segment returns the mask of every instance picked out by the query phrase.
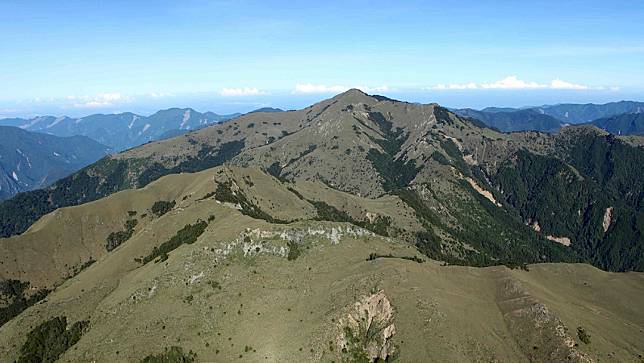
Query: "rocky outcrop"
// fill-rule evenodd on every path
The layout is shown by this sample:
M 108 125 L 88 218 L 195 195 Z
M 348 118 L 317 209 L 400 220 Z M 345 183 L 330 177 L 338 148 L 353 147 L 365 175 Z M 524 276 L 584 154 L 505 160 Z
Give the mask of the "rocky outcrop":
M 365 296 L 348 308 L 346 313 L 339 321 L 339 333 L 337 339 L 337 343 L 343 353 L 349 354 L 352 360 L 373 362 L 380 360 L 385 361 L 392 358 L 396 352 L 396 348 L 391 341 L 396 332 L 394 321 L 394 310 L 383 290 L 369 296 Z
M 603 218 L 603 222 L 602 224 L 604 233 L 607 232 L 610 226 L 612 221 L 613 207 L 608 207 L 605 211 Z
M 536 362 L 548 361 L 553 362 L 564 362 L 591 363 L 595 361 L 588 355 L 578 349 L 575 339 L 570 335 L 568 329 L 558 316 L 545 305 L 530 294 L 521 283 L 506 272 L 499 270 L 497 282 L 498 286 L 497 297 L 497 304 L 503 316 L 508 329 L 513 335 L 514 339 L 529 361 Z
M 264 230 L 258 228 L 252 229 L 248 228 L 239 235 L 236 239 L 212 249 L 216 260 L 218 261 L 227 259 L 229 255 L 239 251 L 246 257 L 250 257 L 262 254 L 283 257 L 288 257 L 290 246 L 299 246 L 316 241 L 327 241 L 333 245 L 337 245 L 345 238 L 373 237 L 375 234 L 367 230 L 350 224 L 326 224 L 320 223 L 307 226 L 291 226 L 284 228 L 279 228 Z
M 546 238 L 551 241 L 559 243 L 566 246 L 570 246 L 571 244 L 571 242 L 570 238 L 566 237 L 560 237 L 549 235 L 547 235 Z
M 494 197 L 492 193 L 489 191 L 484 189 L 476 183 L 473 179 L 468 177 L 466 180 L 475 191 L 476 191 L 491 202 L 497 206 L 500 207 L 502 206 Z

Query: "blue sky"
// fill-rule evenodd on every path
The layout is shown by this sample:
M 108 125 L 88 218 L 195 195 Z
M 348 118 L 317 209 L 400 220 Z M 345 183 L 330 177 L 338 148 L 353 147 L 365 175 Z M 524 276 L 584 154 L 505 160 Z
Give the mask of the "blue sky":
M 3 0 L 0 4 L 0 116 L 29 116 L 42 113 L 78 115 L 100 112 L 133 111 L 143 113 L 174 106 L 221 112 L 247 111 L 262 106 L 297 108 L 327 97 L 351 86 L 409 101 L 436 102 L 453 107 L 515 106 L 565 102 L 605 102 L 624 99 L 644 100 L 644 2 L 640 1 L 350 1 L 77 1 Z

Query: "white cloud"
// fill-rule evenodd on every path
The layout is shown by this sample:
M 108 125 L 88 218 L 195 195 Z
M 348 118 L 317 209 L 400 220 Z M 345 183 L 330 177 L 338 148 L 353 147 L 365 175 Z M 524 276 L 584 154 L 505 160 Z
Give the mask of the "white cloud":
M 67 96 L 66 99 L 74 102 L 72 106 L 76 108 L 98 108 L 111 106 L 115 104 L 120 103 L 128 102 L 131 100 L 129 98 L 117 92 L 113 93 L 105 93 L 99 94 L 95 96 Z
M 453 89 L 453 90 L 474 89 L 478 88 L 478 85 L 472 82 L 465 84 L 451 84 L 447 85 L 443 84 L 438 84 L 434 86 L 430 87 L 426 88 L 428 89 L 443 90 Z
M 590 87 L 583 85 L 576 84 L 564 81 L 559 79 L 554 79 L 556 80 L 552 80 L 550 84 L 550 88 L 555 89 L 565 89 L 584 90 L 589 89 Z
M 509 76 L 501 80 L 491 83 L 484 83 L 480 85 L 481 88 L 488 89 L 530 89 L 547 88 L 547 86 L 536 82 L 528 82 L 521 80 L 516 76 Z
M 152 92 L 148 94 L 149 97 L 154 98 L 160 98 L 173 96 L 173 94 L 168 92 Z
M 224 88 L 220 90 L 219 94 L 220 96 L 229 97 L 255 96 L 267 94 L 265 92 L 256 88 L 246 87 L 244 88 Z
M 359 89 L 365 92 L 386 92 L 390 90 L 388 86 L 384 85 L 376 87 L 360 86 L 329 85 L 319 85 L 308 83 L 303 84 L 296 84 L 296 85 L 292 93 L 299 94 L 330 93 L 341 93 L 353 88 Z
M 460 84 L 439 84 L 424 88 L 427 90 L 461 90 L 484 89 L 509 89 L 520 90 L 543 89 L 568 90 L 602 90 L 607 88 L 605 87 L 594 87 L 568 82 L 557 78 L 548 83 L 541 83 L 521 80 L 516 76 L 512 75 L 491 83 L 482 83 L 478 84 L 473 82 Z

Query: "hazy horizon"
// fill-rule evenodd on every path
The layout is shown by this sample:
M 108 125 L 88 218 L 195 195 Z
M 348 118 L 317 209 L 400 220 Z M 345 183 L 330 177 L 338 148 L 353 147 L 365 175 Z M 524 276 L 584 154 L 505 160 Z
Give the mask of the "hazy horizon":
M 622 0 L 618 6 L 600 1 L 543 1 L 518 5 L 510 1 L 487 3 L 464 1 L 456 3 L 412 1 L 398 4 L 376 1 L 354 1 L 295 4 L 291 2 L 221 1 L 191 1 L 178 3 L 161 1 L 150 4 L 113 1 L 99 5 L 81 2 L 11 1 L 0 3 L 0 117 L 28 117 L 47 114 L 72 116 L 129 111 L 144 114 L 171 107 L 188 107 L 220 113 L 246 112 L 259 107 L 300 108 L 353 87 L 411 102 L 436 102 L 448 107 L 526 106 L 559 103 L 603 103 L 622 100 L 644 100 L 644 74 L 639 70 L 644 61 L 644 29 L 641 24 L 644 3 Z
M 308 95 L 296 95 L 284 92 L 283 94 L 275 94 L 252 100 L 244 100 L 232 102 L 219 100 L 215 97 L 207 95 L 185 95 L 169 96 L 161 100 L 150 99 L 146 102 L 127 102 L 114 106 L 90 108 L 80 108 L 56 106 L 49 104 L 33 106 L 28 109 L 17 108 L 0 113 L 0 118 L 30 118 L 40 116 L 57 116 L 81 117 L 97 114 L 110 114 L 130 112 L 144 116 L 148 116 L 158 111 L 173 108 L 191 108 L 199 112 L 213 112 L 219 114 L 245 113 L 264 107 L 278 108 L 284 110 L 300 109 L 333 96 L 337 93 L 331 93 Z M 623 101 L 641 101 L 635 93 L 630 97 L 611 97 L 611 95 L 589 95 L 576 91 L 557 93 L 556 98 L 551 92 L 538 92 L 534 91 L 522 92 L 504 90 L 504 91 L 489 91 L 476 94 L 471 91 L 452 91 L 439 94 L 429 94 L 418 92 L 366 92 L 372 94 L 378 94 L 403 101 L 426 104 L 431 103 L 436 103 L 449 108 L 466 108 L 481 109 L 487 107 L 506 107 L 517 108 L 568 103 L 591 103 L 600 104 Z M 508 102 L 500 102 L 503 98 Z

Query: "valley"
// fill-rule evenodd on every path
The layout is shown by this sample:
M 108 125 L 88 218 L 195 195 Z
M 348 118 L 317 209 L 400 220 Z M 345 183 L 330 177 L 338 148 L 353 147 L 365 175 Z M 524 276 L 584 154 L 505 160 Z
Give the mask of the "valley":
M 67 176 L 88 165 L 108 155 L 112 150 L 108 147 L 86 137 L 80 136 L 58 137 L 46 134 L 26 131 L 16 127 L 0 126 L 0 201 L 7 199 L 18 193 L 47 187 L 57 180 Z

